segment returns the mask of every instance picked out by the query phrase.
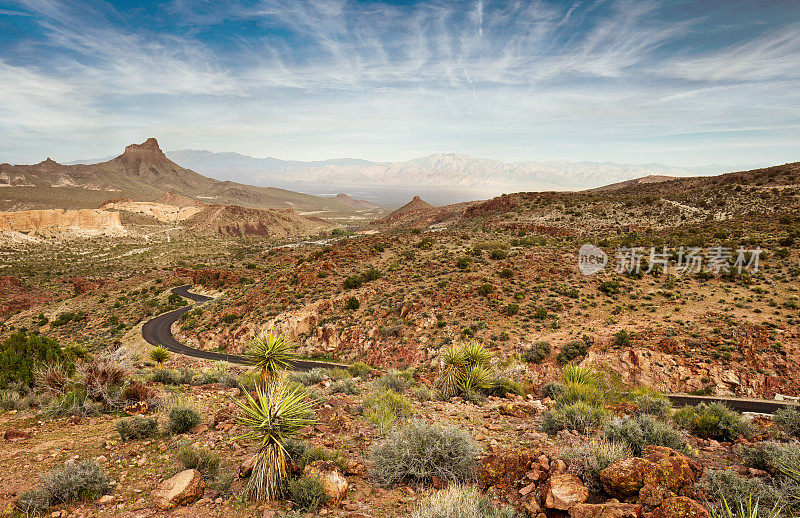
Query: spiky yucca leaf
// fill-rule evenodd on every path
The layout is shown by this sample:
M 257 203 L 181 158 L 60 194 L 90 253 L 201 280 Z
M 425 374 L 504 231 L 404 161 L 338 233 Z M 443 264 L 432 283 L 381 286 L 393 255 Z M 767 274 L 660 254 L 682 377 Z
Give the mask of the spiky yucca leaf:
M 163 345 L 159 345 L 151 349 L 149 354 L 150 358 L 157 363 L 160 368 L 169 357 L 169 351 Z
M 492 354 L 481 345 L 476 342 L 474 342 L 463 346 L 463 354 L 467 366 L 474 366 L 489 367 Z
M 463 347 L 455 345 L 451 345 L 444 350 L 442 354 L 444 367 L 442 372 L 437 381 L 437 387 L 444 398 L 452 397 L 458 393 L 458 387 L 460 383 L 466 363 Z
M 293 350 L 295 346 L 285 339 L 283 335 L 275 333 L 273 329 L 268 333 L 262 333 L 252 340 L 247 350 L 244 355 L 254 367 L 261 369 L 260 383 L 265 386 L 275 379 L 278 373 L 288 368 L 296 356 Z
M 284 447 L 285 440 L 295 437 L 301 428 L 315 424 L 312 404 L 306 400 L 306 393 L 304 389 L 290 387 L 285 379 L 279 378 L 264 387 L 256 386 L 256 398 L 245 391 L 245 401 L 235 401 L 240 411 L 236 416 L 236 421 L 248 428 L 249 432 L 235 439 L 254 439 L 259 441 L 259 450 L 255 466 L 245 492 L 246 497 L 256 500 L 274 499 L 278 495 L 281 482 L 285 479 L 287 472 L 287 453 Z
M 471 365 L 465 369 L 459 384 L 459 388 L 462 392 L 473 391 L 480 392 L 491 388 L 493 379 L 491 372 L 486 367 L 479 365 Z
M 562 378 L 565 384 L 588 385 L 592 385 L 598 382 L 600 378 L 599 373 L 588 367 L 572 364 L 567 364 L 562 371 Z
M 778 518 L 782 516 L 783 508 L 776 504 L 766 515 L 763 512 L 759 513 L 759 501 L 753 502 L 752 497 L 748 497 L 747 505 L 741 502 L 732 509 L 723 495 L 721 510 L 712 509 L 712 518 Z

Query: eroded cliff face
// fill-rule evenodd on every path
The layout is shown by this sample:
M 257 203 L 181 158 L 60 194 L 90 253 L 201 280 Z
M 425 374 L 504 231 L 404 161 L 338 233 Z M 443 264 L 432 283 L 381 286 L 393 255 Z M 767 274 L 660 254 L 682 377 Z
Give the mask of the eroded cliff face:
M 130 200 L 112 200 L 104 203 L 100 208 L 105 209 L 123 210 L 129 212 L 141 214 L 152 217 L 162 222 L 173 223 L 185 221 L 204 209 L 200 206 L 177 206 L 154 202 L 146 202 Z
M 71 234 L 85 236 L 110 235 L 121 235 L 127 232 L 121 223 L 118 212 L 114 212 L 97 209 L 66 210 L 62 209 L 50 209 L 48 210 L 36 210 L 9 212 L 0 212 L 0 232 L 15 232 L 45 236 L 51 236 L 63 234 Z

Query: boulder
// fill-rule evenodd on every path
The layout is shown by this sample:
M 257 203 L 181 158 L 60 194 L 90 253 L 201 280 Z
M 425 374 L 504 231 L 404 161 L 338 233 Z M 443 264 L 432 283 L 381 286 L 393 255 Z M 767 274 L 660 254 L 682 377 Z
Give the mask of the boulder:
M 644 458 L 652 463 L 645 471 L 643 479 L 644 485 L 639 494 L 639 503 L 654 507 L 660 505 L 665 498 L 676 496 L 694 497 L 694 485 L 702 472 L 700 466 L 694 461 L 679 452 L 663 446 L 646 446 L 643 450 L 642 454 Z
M 187 505 L 191 504 L 201 498 L 205 490 L 205 485 L 202 475 L 195 469 L 188 469 L 177 474 L 171 478 L 164 481 L 152 492 L 152 497 L 154 502 L 157 507 L 163 510 L 168 510 L 178 506 Z
M 569 509 L 569 518 L 641 518 L 642 514 L 642 508 L 639 504 L 622 503 L 615 501 L 598 504 L 577 504 Z
M 650 518 L 709 518 L 710 516 L 707 510 L 699 503 L 685 496 L 680 496 L 676 497 L 671 497 L 664 500 L 661 506 L 656 509 L 651 513 Z
M 329 461 L 317 460 L 306 466 L 303 471 L 304 476 L 316 476 L 329 498 L 329 504 L 335 506 L 339 505 L 347 491 L 348 487 L 348 483 L 345 478 L 338 469 L 335 463 Z
M 651 462 L 645 459 L 637 457 L 623 459 L 613 463 L 600 472 L 600 478 L 604 489 L 609 495 L 623 500 L 638 496 L 639 492 L 644 485 L 644 473 L 650 467 Z
M 12 428 L 6 429 L 3 435 L 4 439 L 9 440 L 17 440 L 28 439 L 32 436 L 28 431 Z
M 587 500 L 589 494 L 588 490 L 577 476 L 573 474 L 552 474 L 544 486 L 544 506 L 549 509 L 564 510 L 568 510 L 575 505 L 583 503 Z

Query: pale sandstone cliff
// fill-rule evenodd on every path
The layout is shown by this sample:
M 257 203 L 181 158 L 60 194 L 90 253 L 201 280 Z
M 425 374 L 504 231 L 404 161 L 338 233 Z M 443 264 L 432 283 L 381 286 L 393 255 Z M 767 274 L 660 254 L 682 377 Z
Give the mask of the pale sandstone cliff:
M 9 212 L 0 212 L 0 232 L 17 232 L 47 236 L 63 233 L 91 236 L 96 235 L 119 235 L 127 233 L 120 221 L 119 213 L 96 209 L 65 210 L 61 209 L 49 209 Z

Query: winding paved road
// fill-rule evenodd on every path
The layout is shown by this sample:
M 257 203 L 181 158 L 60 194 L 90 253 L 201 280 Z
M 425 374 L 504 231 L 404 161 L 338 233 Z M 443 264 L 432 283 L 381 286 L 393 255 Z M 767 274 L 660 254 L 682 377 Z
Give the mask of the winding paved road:
M 225 361 L 237 364 L 248 364 L 247 360 L 242 356 L 195 349 L 182 344 L 175 339 L 171 332 L 171 325 L 184 314 L 190 311 L 196 306 L 204 304 L 213 299 L 209 297 L 190 292 L 191 285 L 184 285 L 172 289 L 171 292 L 192 300 L 195 304 L 174 310 L 155 317 L 144 324 L 142 328 L 143 338 L 153 346 L 162 345 L 169 350 L 175 353 L 208 360 Z M 698 396 L 683 394 L 667 394 L 670 400 L 677 406 L 695 405 L 702 402 L 707 403 L 720 402 L 740 412 L 773 413 L 779 409 L 798 405 L 792 402 L 770 400 L 709 396 Z M 308 360 L 296 360 L 293 364 L 293 369 L 303 371 L 318 367 L 326 368 L 333 367 L 346 367 L 346 365 Z
M 177 341 L 171 333 L 171 325 L 184 314 L 190 311 L 195 307 L 209 302 L 213 298 L 189 292 L 191 285 L 184 285 L 172 289 L 171 292 L 192 300 L 196 304 L 183 307 L 157 316 L 145 323 L 142 328 L 142 334 L 145 341 L 154 346 L 162 345 L 170 351 L 175 353 L 198 358 L 217 361 L 225 361 L 237 364 L 249 364 L 248 360 L 244 356 L 202 350 L 189 347 Z M 347 365 L 325 362 L 306 360 L 297 360 L 292 363 L 293 370 L 305 371 L 318 367 L 326 368 L 335 367 L 345 367 Z

